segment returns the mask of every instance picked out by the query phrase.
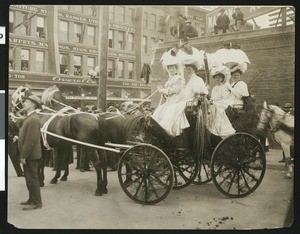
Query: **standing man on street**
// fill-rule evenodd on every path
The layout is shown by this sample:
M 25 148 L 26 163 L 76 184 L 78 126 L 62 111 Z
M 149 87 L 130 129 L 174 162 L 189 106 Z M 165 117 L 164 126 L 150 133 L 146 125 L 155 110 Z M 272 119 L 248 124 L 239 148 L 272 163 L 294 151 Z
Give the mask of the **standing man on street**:
M 41 106 L 41 100 L 36 95 L 30 94 L 24 97 L 25 100 L 23 105 L 26 112 L 27 116 L 24 120 L 19 132 L 19 139 L 18 146 L 20 154 L 20 160 L 23 165 L 24 169 L 24 174 L 27 188 L 29 192 L 29 198 L 27 201 L 19 203 L 22 205 L 30 205 L 22 209 L 25 210 L 30 210 L 37 209 L 42 207 L 42 202 L 40 190 L 40 186 L 38 173 L 38 169 L 39 161 L 42 156 L 40 126 L 39 118 L 35 110 Z

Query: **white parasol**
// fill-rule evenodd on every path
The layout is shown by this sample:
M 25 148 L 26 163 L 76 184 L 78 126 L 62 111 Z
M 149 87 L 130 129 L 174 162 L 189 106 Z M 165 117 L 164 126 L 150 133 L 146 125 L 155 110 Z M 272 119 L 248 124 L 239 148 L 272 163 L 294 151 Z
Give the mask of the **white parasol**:
M 225 65 L 229 68 L 235 67 L 239 66 L 244 73 L 247 69 L 247 64 L 251 64 L 249 59 L 245 52 L 239 49 L 234 49 L 232 48 L 228 49 L 224 48 L 218 50 L 214 53 L 210 54 L 207 54 L 208 64 L 209 68 L 216 66 Z

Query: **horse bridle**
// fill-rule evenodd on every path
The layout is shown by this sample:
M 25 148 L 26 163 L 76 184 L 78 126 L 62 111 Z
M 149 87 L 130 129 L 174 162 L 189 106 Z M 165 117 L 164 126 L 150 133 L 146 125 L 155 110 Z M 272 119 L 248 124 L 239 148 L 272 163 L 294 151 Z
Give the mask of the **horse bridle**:
M 280 115 L 281 114 L 277 114 L 273 111 L 267 108 L 263 108 L 263 110 L 267 112 L 268 114 L 265 119 L 266 119 L 266 121 L 262 121 L 260 117 L 259 120 L 259 122 L 263 124 L 265 127 L 266 125 L 270 120 L 273 114 L 274 115 L 282 116 L 282 119 L 279 120 L 283 120 L 285 118 L 286 114 Z M 270 129 L 271 130 L 269 131 L 274 133 L 278 131 L 280 129 L 277 126 L 278 124 L 274 126 Z

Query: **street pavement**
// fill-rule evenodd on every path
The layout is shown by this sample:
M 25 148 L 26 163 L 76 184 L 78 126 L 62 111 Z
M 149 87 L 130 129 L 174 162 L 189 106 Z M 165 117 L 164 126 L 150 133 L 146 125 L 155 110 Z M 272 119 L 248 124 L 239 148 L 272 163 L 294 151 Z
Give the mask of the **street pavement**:
M 49 183 L 55 172 L 49 167 L 45 167 L 45 186 L 41 188 L 43 208 L 30 211 L 23 211 L 20 202 L 26 200 L 28 196 L 24 178 L 17 177 L 10 160 L 8 164 L 8 222 L 18 228 L 43 229 L 199 229 L 203 230 L 216 229 L 235 229 L 239 230 L 281 228 L 287 226 L 286 218 L 293 194 L 294 179 L 285 179 L 285 164 L 277 162 L 281 159 L 281 150 L 271 149 L 267 154 L 267 168 L 265 176 L 261 184 L 255 192 L 244 198 L 235 199 L 227 198 L 219 192 L 212 182 L 205 185 L 191 185 L 181 190 L 172 190 L 166 199 L 155 205 L 143 205 L 133 202 L 122 190 L 117 177 L 117 172 L 108 172 L 108 194 L 99 197 L 93 195 L 96 188 L 96 175 L 95 170 L 87 172 L 81 172 L 75 169 L 76 162 L 70 165 L 70 174 L 67 182 L 60 181 L 55 185 Z

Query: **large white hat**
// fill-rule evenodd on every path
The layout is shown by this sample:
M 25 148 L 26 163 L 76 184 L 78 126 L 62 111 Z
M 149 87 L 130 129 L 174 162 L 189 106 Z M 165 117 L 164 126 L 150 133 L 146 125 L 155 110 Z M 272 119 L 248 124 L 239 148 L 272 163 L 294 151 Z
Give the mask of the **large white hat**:
M 162 64 L 162 65 L 164 69 L 167 69 L 167 66 L 171 65 L 175 65 L 179 66 L 180 64 L 180 62 L 177 56 L 176 55 L 174 56 L 172 55 L 170 50 L 166 52 L 162 55 L 160 62 L 161 60 Z
M 223 65 L 218 65 L 220 66 L 213 66 L 210 71 L 210 73 L 213 77 L 214 76 L 218 74 L 223 74 L 225 77 L 224 81 L 225 81 L 229 80 L 230 76 L 230 71 L 227 67 Z
M 218 66 L 215 66 L 211 68 L 210 73 L 212 76 L 216 75 L 221 73 L 222 74 L 226 76 L 228 73 L 229 75 L 229 70 L 226 66 L 222 65 Z

